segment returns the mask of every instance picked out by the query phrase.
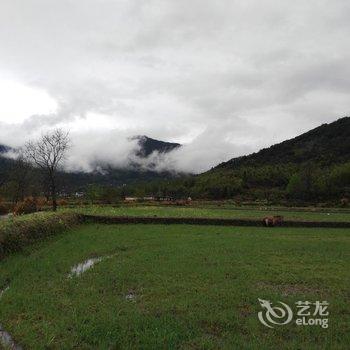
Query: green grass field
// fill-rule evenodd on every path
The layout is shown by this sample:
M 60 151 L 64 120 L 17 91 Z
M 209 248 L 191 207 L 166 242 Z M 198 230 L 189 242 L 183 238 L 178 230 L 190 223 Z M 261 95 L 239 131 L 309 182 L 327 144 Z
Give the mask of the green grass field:
M 197 217 L 220 218 L 234 218 L 261 219 L 266 216 L 273 215 L 282 215 L 285 219 L 292 220 L 323 221 L 350 221 L 350 211 L 330 209 L 326 211 L 324 210 L 315 211 L 309 210 L 296 210 L 283 208 L 272 210 L 270 209 L 266 210 L 247 208 L 238 208 L 233 207 L 223 208 L 210 206 L 204 207 L 200 207 L 152 206 L 140 205 L 130 206 L 123 205 L 118 207 L 106 206 L 95 206 L 79 207 L 72 209 L 63 209 L 64 211 L 71 210 L 88 214 L 119 216 L 147 216 L 170 217 Z
M 26 349 L 347 349 L 349 342 L 350 231 L 345 229 L 312 229 L 228 227 L 177 225 L 84 225 L 73 230 L 28 247 L 21 253 L 12 255 L 0 263 L 0 288 L 11 287 L 0 297 L 0 324 Z M 298 326 L 292 323 L 270 329 L 258 322 L 257 314 L 261 309 L 257 298 L 286 303 L 292 307 L 296 301 L 329 301 L 329 328 L 325 329 L 318 326 Z M 81 275 L 68 278 L 72 266 L 91 258 L 109 256 Z M 148 214 L 145 208 L 137 209 L 138 213 Z M 184 213 L 172 207 L 173 213 Z

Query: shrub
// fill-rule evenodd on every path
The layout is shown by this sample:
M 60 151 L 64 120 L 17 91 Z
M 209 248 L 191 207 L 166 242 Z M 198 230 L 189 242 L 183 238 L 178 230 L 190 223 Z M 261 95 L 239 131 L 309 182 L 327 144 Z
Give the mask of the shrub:
M 81 222 L 81 217 L 77 214 L 66 213 L 62 214 L 57 214 L 37 213 L 35 214 L 21 217 L 17 217 L 2 222 L 0 226 L 0 259 L 13 252 L 20 251 L 25 246 L 35 241 L 43 240 L 46 237 L 58 234 L 75 225 Z
M 38 197 L 37 199 L 36 197 L 37 209 L 37 210 L 41 210 L 44 206 L 48 206 L 49 205 L 48 200 L 44 197 Z
M 68 201 L 64 199 L 59 199 L 57 203 L 59 207 L 60 206 L 67 206 L 68 205 Z
M 14 214 L 17 215 L 28 214 L 36 212 L 38 209 L 37 202 L 35 198 L 33 197 L 27 197 L 21 202 L 19 202 L 15 205 L 14 210 Z

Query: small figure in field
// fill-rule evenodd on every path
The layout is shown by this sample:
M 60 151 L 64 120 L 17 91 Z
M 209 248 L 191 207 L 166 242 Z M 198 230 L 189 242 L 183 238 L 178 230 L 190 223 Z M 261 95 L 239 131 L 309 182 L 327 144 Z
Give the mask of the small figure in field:
M 350 206 L 349 205 L 349 199 L 344 197 L 345 198 L 342 198 L 340 202 L 341 202 L 341 206 L 344 207 Z
M 263 221 L 264 226 L 268 227 L 281 226 L 283 222 L 283 216 L 268 216 L 264 218 Z

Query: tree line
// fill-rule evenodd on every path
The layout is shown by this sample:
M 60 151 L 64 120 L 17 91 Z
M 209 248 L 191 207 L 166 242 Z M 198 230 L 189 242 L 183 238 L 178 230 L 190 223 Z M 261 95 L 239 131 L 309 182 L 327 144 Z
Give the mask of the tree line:
M 129 195 L 140 197 L 152 194 L 160 196 L 169 196 L 177 199 L 189 197 L 196 199 L 207 199 L 211 200 L 234 199 L 238 201 L 251 200 L 265 200 L 276 203 L 283 202 L 314 202 L 330 201 L 336 203 L 346 200 L 350 197 L 350 162 L 326 167 L 322 167 L 316 163 L 311 163 L 296 164 L 292 163 L 288 164 L 257 166 L 242 166 L 235 170 L 215 169 L 201 175 L 183 177 L 174 180 L 156 181 L 128 186 L 123 190 Z

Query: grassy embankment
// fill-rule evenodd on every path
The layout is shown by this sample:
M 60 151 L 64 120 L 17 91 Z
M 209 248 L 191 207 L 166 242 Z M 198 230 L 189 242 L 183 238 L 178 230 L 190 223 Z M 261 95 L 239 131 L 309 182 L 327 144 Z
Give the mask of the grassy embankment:
M 42 240 L 47 237 L 52 236 L 64 232 L 69 228 L 80 223 L 80 220 L 77 214 L 73 213 L 61 213 L 59 214 L 47 212 L 43 212 L 41 213 L 34 213 L 34 214 L 12 217 L 0 221 L 0 260 L 7 255 L 14 252 L 19 251 L 29 244 L 38 241 Z
M 349 229 L 319 229 L 261 228 L 170 225 L 83 225 L 51 239 L 25 248 L 23 252 L 14 254 L 0 263 L 0 286 L 10 286 L 0 299 L 0 322 L 18 343 L 29 349 L 69 349 L 73 348 L 88 349 L 232 349 L 236 348 L 249 349 L 347 349 L 349 342 L 349 289 L 350 240 Z M 257 312 L 261 310 L 257 298 L 284 302 L 293 307 L 296 301 L 326 300 L 330 303 L 329 328 L 325 330 L 319 326 L 298 326 L 290 324 L 270 329 L 258 323 Z M 89 258 L 98 256 L 110 256 L 80 276 L 68 278 L 71 267 Z

